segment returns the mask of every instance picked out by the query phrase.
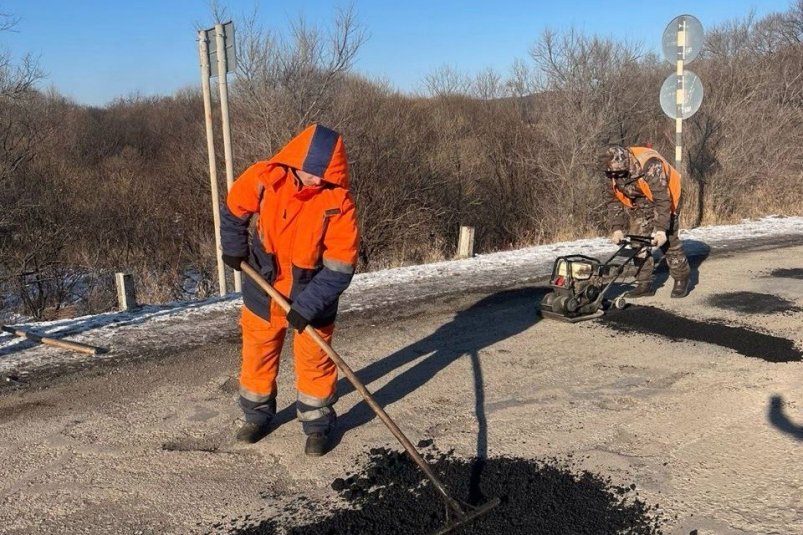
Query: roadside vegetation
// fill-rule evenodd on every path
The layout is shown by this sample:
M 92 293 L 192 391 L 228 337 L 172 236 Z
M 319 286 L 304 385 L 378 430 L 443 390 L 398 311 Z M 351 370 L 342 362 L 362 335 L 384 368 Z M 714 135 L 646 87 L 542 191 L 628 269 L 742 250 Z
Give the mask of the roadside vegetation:
M 283 39 L 249 20 L 236 20 L 240 63 L 230 86 L 235 174 L 254 161 L 267 158 L 305 125 L 316 120 L 344 133 L 350 158 L 352 187 L 358 206 L 361 230 L 360 269 L 364 271 L 453 257 L 460 224 L 476 227 L 476 251 L 487 252 L 604 233 L 605 183 L 600 174 L 600 156 L 607 144 L 651 144 L 670 159 L 674 153 L 674 124 L 660 109 L 657 90 L 675 67 L 636 44 L 572 31 L 534 36 L 527 58 L 515 61 L 507 73 L 490 70 L 469 74 L 448 66 L 424 76 L 420 95 L 403 95 L 384 82 L 359 75 L 352 68 L 367 35 L 349 9 L 337 12 L 328 28 L 315 28 L 296 21 L 290 38 Z M 46 78 L 31 57 L 17 62 L 5 51 L 0 60 L 0 308 L 40 318 L 100 312 L 115 307 L 113 272 L 134 273 L 140 302 L 158 303 L 216 293 L 214 242 L 202 102 L 199 88 L 188 88 L 166 97 L 124 96 L 102 108 L 79 105 L 54 90 L 42 90 Z M 704 53 L 690 66 L 706 87 L 702 107 L 685 125 L 683 227 L 727 222 L 770 214 L 803 215 L 803 0 L 795 0 L 786 11 L 759 19 L 749 16 L 708 30 Z M 217 139 L 219 177 L 223 177 L 223 142 Z M 0 30 L 12 28 L 13 18 L 1 16 Z

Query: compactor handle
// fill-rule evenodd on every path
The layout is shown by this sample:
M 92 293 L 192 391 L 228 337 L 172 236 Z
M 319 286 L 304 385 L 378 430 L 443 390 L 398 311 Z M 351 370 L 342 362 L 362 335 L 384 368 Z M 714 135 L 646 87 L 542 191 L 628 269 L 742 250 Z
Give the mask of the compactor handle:
M 633 235 L 626 235 L 625 238 L 632 244 L 637 244 L 643 246 L 651 246 L 653 238 L 651 236 Z

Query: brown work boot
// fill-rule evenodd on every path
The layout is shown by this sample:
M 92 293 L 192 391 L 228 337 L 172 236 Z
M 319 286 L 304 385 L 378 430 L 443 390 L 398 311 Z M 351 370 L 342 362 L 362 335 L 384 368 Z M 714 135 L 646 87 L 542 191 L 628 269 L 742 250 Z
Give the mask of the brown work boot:
M 655 290 L 651 286 L 651 282 L 638 282 L 635 288 L 627 293 L 626 296 L 629 298 L 637 298 L 653 296 L 655 294 Z
M 269 423 L 260 424 L 253 422 L 245 422 L 237 432 L 236 439 L 241 442 L 252 444 L 257 442 L 269 434 L 270 430 L 270 426 Z
M 684 278 L 675 280 L 671 295 L 672 298 L 682 298 L 688 295 L 689 291 L 689 278 Z
M 315 456 L 315 457 L 324 455 L 327 451 L 328 441 L 328 435 L 321 432 L 312 432 L 307 437 L 305 447 L 305 454 L 309 456 Z

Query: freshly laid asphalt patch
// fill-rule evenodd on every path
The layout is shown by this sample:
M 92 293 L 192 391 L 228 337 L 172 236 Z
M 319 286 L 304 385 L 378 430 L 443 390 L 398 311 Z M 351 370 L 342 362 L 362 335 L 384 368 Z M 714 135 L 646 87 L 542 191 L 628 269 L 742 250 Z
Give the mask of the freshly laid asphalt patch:
M 635 484 L 620 486 L 612 484 L 610 479 L 585 471 L 573 473 L 567 464 L 553 459 L 545 461 L 506 457 L 482 460 L 460 458 L 431 449 L 425 456 L 453 498 L 480 505 L 497 496 L 502 504 L 453 533 L 460 534 L 490 534 L 529 535 L 539 533 L 595 534 L 604 533 L 660 534 L 665 518 L 658 505 L 650 506 L 638 498 Z M 295 535 L 308 534 L 402 534 L 406 535 L 432 533 L 444 527 L 445 515 L 443 502 L 421 471 L 404 452 L 374 447 L 362 471 L 333 481 L 331 486 L 350 507 L 331 510 L 331 515 L 304 526 L 286 528 L 276 518 L 228 532 L 240 535 L 287 533 Z M 302 497 L 296 507 L 291 505 L 287 513 L 310 511 L 310 504 Z
M 629 333 L 636 332 L 659 335 L 675 341 L 689 340 L 714 344 L 732 349 L 747 357 L 759 358 L 771 362 L 803 361 L 803 352 L 797 348 L 792 340 L 712 321 L 699 321 L 686 318 L 649 306 L 635 306 L 631 305 L 622 310 L 610 309 L 600 321 L 605 325 L 621 332 Z
M 803 279 L 803 268 L 779 268 L 772 271 L 770 275 L 774 277 L 784 278 Z
M 708 300 L 709 304 L 718 308 L 731 310 L 742 313 L 759 314 L 770 314 L 802 311 L 799 307 L 795 306 L 793 302 L 775 295 L 743 291 L 712 295 Z

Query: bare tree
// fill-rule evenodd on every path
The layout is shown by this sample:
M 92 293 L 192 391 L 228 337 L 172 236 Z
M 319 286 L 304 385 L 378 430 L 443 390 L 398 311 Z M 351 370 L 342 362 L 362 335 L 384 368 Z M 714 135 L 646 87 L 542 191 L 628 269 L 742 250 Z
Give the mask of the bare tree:
M 233 110 L 239 115 L 235 125 L 235 133 L 239 144 L 247 147 L 245 154 L 250 157 L 274 153 L 282 142 L 308 124 L 326 118 L 331 125 L 337 126 L 338 119 L 326 116 L 335 106 L 338 85 L 345 79 L 367 35 L 358 22 L 353 6 L 337 10 L 332 27 L 326 30 L 312 27 L 301 17 L 290 24 L 291 39 L 285 40 L 262 28 L 256 21 L 255 14 L 246 20 L 240 33 L 241 55 L 233 93 Z
M 425 88 L 429 96 L 436 97 L 459 96 L 468 94 L 470 90 L 472 82 L 469 76 L 462 73 L 452 66 L 445 65 L 436 69 L 432 72 L 426 75 L 424 81 Z
M 35 127 L 29 113 L 30 100 L 36 97 L 35 84 L 44 77 L 36 60 L 30 55 L 24 56 L 19 64 L 14 64 L 10 50 L 1 50 L 0 55 L 0 132 L 0 187 L 20 165 L 32 156 L 32 131 Z M 0 14 L 0 32 L 13 28 L 17 21 L 8 15 Z
M 540 232 L 548 236 L 563 235 L 570 229 L 583 234 L 597 225 L 600 219 L 602 198 L 598 155 L 608 143 L 634 144 L 642 140 L 647 115 L 654 106 L 644 97 L 643 83 L 646 79 L 640 64 L 641 54 L 637 45 L 596 37 L 588 37 L 573 30 L 560 34 L 547 30 L 531 49 L 530 54 L 536 66 L 535 74 L 538 91 L 535 128 L 538 132 L 539 145 L 525 150 L 521 157 L 536 171 L 539 180 L 546 186 L 541 189 L 542 225 L 549 225 Z
M 35 89 L 35 84 L 42 78 L 42 73 L 32 56 L 25 56 L 19 64 L 14 64 L 10 50 L 2 50 L 0 54 L 0 188 L 5 192 L 0 198 L 0 254 L 4 251 L 3 245 L 15 231 L 15 226 L 19 219 L 21 208 L 15 201 L 14 190 L 26 180 L 23 174 L 26 166 L 32 159 L 43 132 L 40 121 L 44 112 L 41 99 Z M 6 14 L 0 14 L 0 31 L 10 30 L 16 23 L 16 19 Z

